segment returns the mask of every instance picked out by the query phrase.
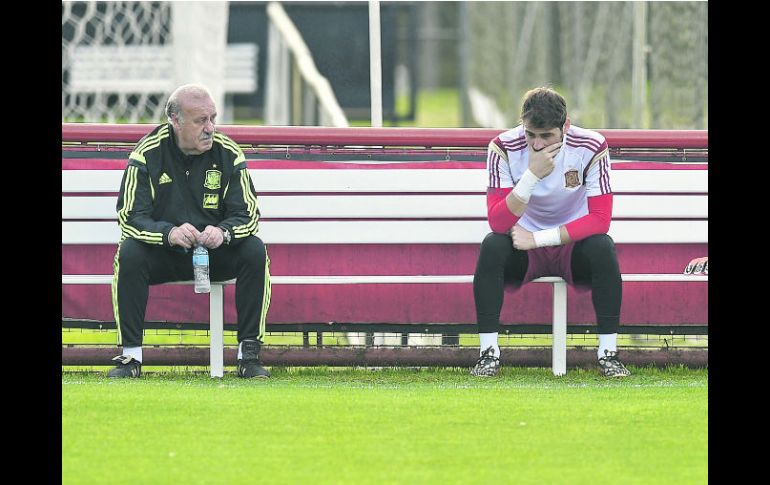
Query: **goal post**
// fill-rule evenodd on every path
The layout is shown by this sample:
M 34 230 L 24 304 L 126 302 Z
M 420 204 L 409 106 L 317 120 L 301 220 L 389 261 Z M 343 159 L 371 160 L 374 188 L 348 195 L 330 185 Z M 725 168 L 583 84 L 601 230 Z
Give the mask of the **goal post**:
M 62 6 L 62 121 L 97 122 L 161 122 L 164 118 L 165 101 L 173 89 L 181 84 L 200 83 L 208 87 L 219 110 L 225 110 L 225 71 L 229 2 L 224 1 L 204 2 L 81 2 L 63 1 Z M 232 121 L 228 115 L 220 116 L 222 122 Z

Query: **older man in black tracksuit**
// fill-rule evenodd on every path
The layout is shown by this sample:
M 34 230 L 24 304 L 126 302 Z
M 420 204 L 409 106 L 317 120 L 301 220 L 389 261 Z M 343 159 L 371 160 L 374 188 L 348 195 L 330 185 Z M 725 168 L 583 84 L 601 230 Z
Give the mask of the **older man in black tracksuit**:
M 114 315 L 119 329 L 123 353 L 113 359 L 117 366 L 109 371 L 108 377 L 139 377 L 141 373 L 143 326 L 150 284 L 193 279 L 192 248 L 201 244 L 209 249 L 211 280 L 236 279 L 236 306 L 238 318 L 238 376 L 243 377 L 269 377 L 269 372 L 261 366 L 259 356 L 270 298 L 269 260 L 264 243 L 256 236 L 260 214 L 255 190 L 248 172 L 243 152 L 229 137 L 215 131 L 216 107 L 205 87 L 198 85 L 184 85 L 175 90 L 169 98 L 166 108 L 168 123 L 159 126 L 141 140 L 132 151 L 122 180 L 117 208 L 121 237 L 115 258 L 112 290 Z

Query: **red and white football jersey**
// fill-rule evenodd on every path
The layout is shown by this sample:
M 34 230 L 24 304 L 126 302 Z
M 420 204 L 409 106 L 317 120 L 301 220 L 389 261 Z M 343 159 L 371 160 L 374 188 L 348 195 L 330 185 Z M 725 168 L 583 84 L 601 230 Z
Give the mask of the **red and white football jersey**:
M 587 197 L 611 193 L 609 173 L 610 161 L 608 148 L 605 138 L 597 132 L 571 125 L 564 136 L 562 145 L 555 159 L 555 167 L 552 172 L 537 183 L 526 208 L 518 224 L 531 232 L 561 226 L 588 214 Z M 487 155 L 488 183 L 489 188 L 509 188 L 515 186 L 529 166 L 529 155 L 523 126 L 520 125 L 501 134 L 490 142 Z

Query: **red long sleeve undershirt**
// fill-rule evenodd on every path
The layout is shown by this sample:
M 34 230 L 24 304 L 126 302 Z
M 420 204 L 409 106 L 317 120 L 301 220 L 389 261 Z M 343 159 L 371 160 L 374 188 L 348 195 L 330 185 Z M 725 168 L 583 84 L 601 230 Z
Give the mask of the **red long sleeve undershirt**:
M 578 241 L 591 235 L 608 233 L 612 215 L 613 194 L 609 193 L 587 198 L 588 208 L 588 214 L 566 224 L 565 227 L 572 241 Z M 493 232 L 507 234 L 520 218 L 510 212 L 505 201 L 507 195 L 511 192 L 513 188 L 488 188 L 487 193 L 488 223 Z

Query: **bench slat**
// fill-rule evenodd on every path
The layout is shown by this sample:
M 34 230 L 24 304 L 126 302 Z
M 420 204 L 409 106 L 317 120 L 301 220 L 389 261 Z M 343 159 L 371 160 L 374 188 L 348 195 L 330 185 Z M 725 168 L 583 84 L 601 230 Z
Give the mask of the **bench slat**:
M 396 244 L 479 244 L 490 230 L 487 221 L 270 221 L 261 221 L 259 235 L 266 244 L 363 244 L 373 243 Z M 617 244 L 634 243 L 708 243 L 708 221 L 612 221 L 609 233 Z M 115 244 L 119 238 L 119 228 L 114 221 L 72 222 L 62 221 L 62 244 Z
M 357 275 L 353 276 L 345 275 L 313 276 L 287 276 L 271 275 L 270 279 L 272 284 L 293 284 L 297 285 L 316 284 L 446 284 L 473 283 L 473 275 L 391 275 L 387 276 L 377 275 Z M 649 282 L 701 282 L 708 281 L 708 275 L 660 274 L 621 274 L 622 281 Z M 62 275 L 62 284 L 111 284 L 113 275 Z M 538 283 L 554 283 L 564 280 L 559 277 L 541 277 L 531 281 Z M 193 281 L 185 281 L 168 283 L 166 284 L 193 284 Z M 232 279 L 218 284 L 234 284 L 236 280 Z
M 471 218 L 486 218 L 487 213 L 485 195 L 359 195 L 339 196 L 333 195 L 259 196 L 259 204 L 263 217 L 276 218 Z M 708 195 L 625 195 L 619 194 L 614 197 L 613 218 L 708 218 Z M 116 196 L 75 196 L 62 198 L 62 219 L 116 219 Z
M 418 169 L 400 170 L 396 169 L 382 170 L 252 170 L 251 175 L 258 193 L 283 192 L 484 192 L 487 184 L 487 171 L 478 169 L 432 169 L 424 170 Z M 642 171 L 619 170 L 611 172 L 613 192 L 654 193 L 690 193 L 707 192 L 708 186 L 707 171 L 646 170 Z
M 297 170 L 251 169 L 250 173 L 258 194 L 277 192 L 301 193 L 305 192 L 342 193 L 359 192 L 363 193 L 384 192 L 475 192 L 484 193 L 487 182 L 486 169 L 448 169 L 328 170 Z M 618 170 L 612 172 L 612 187 L 614 193 L 708 193 L 708 174 L 706 170 Z M 122 170 L 63 170 L 62 175 L 62 192 L 117 192 L 122 178 Z

